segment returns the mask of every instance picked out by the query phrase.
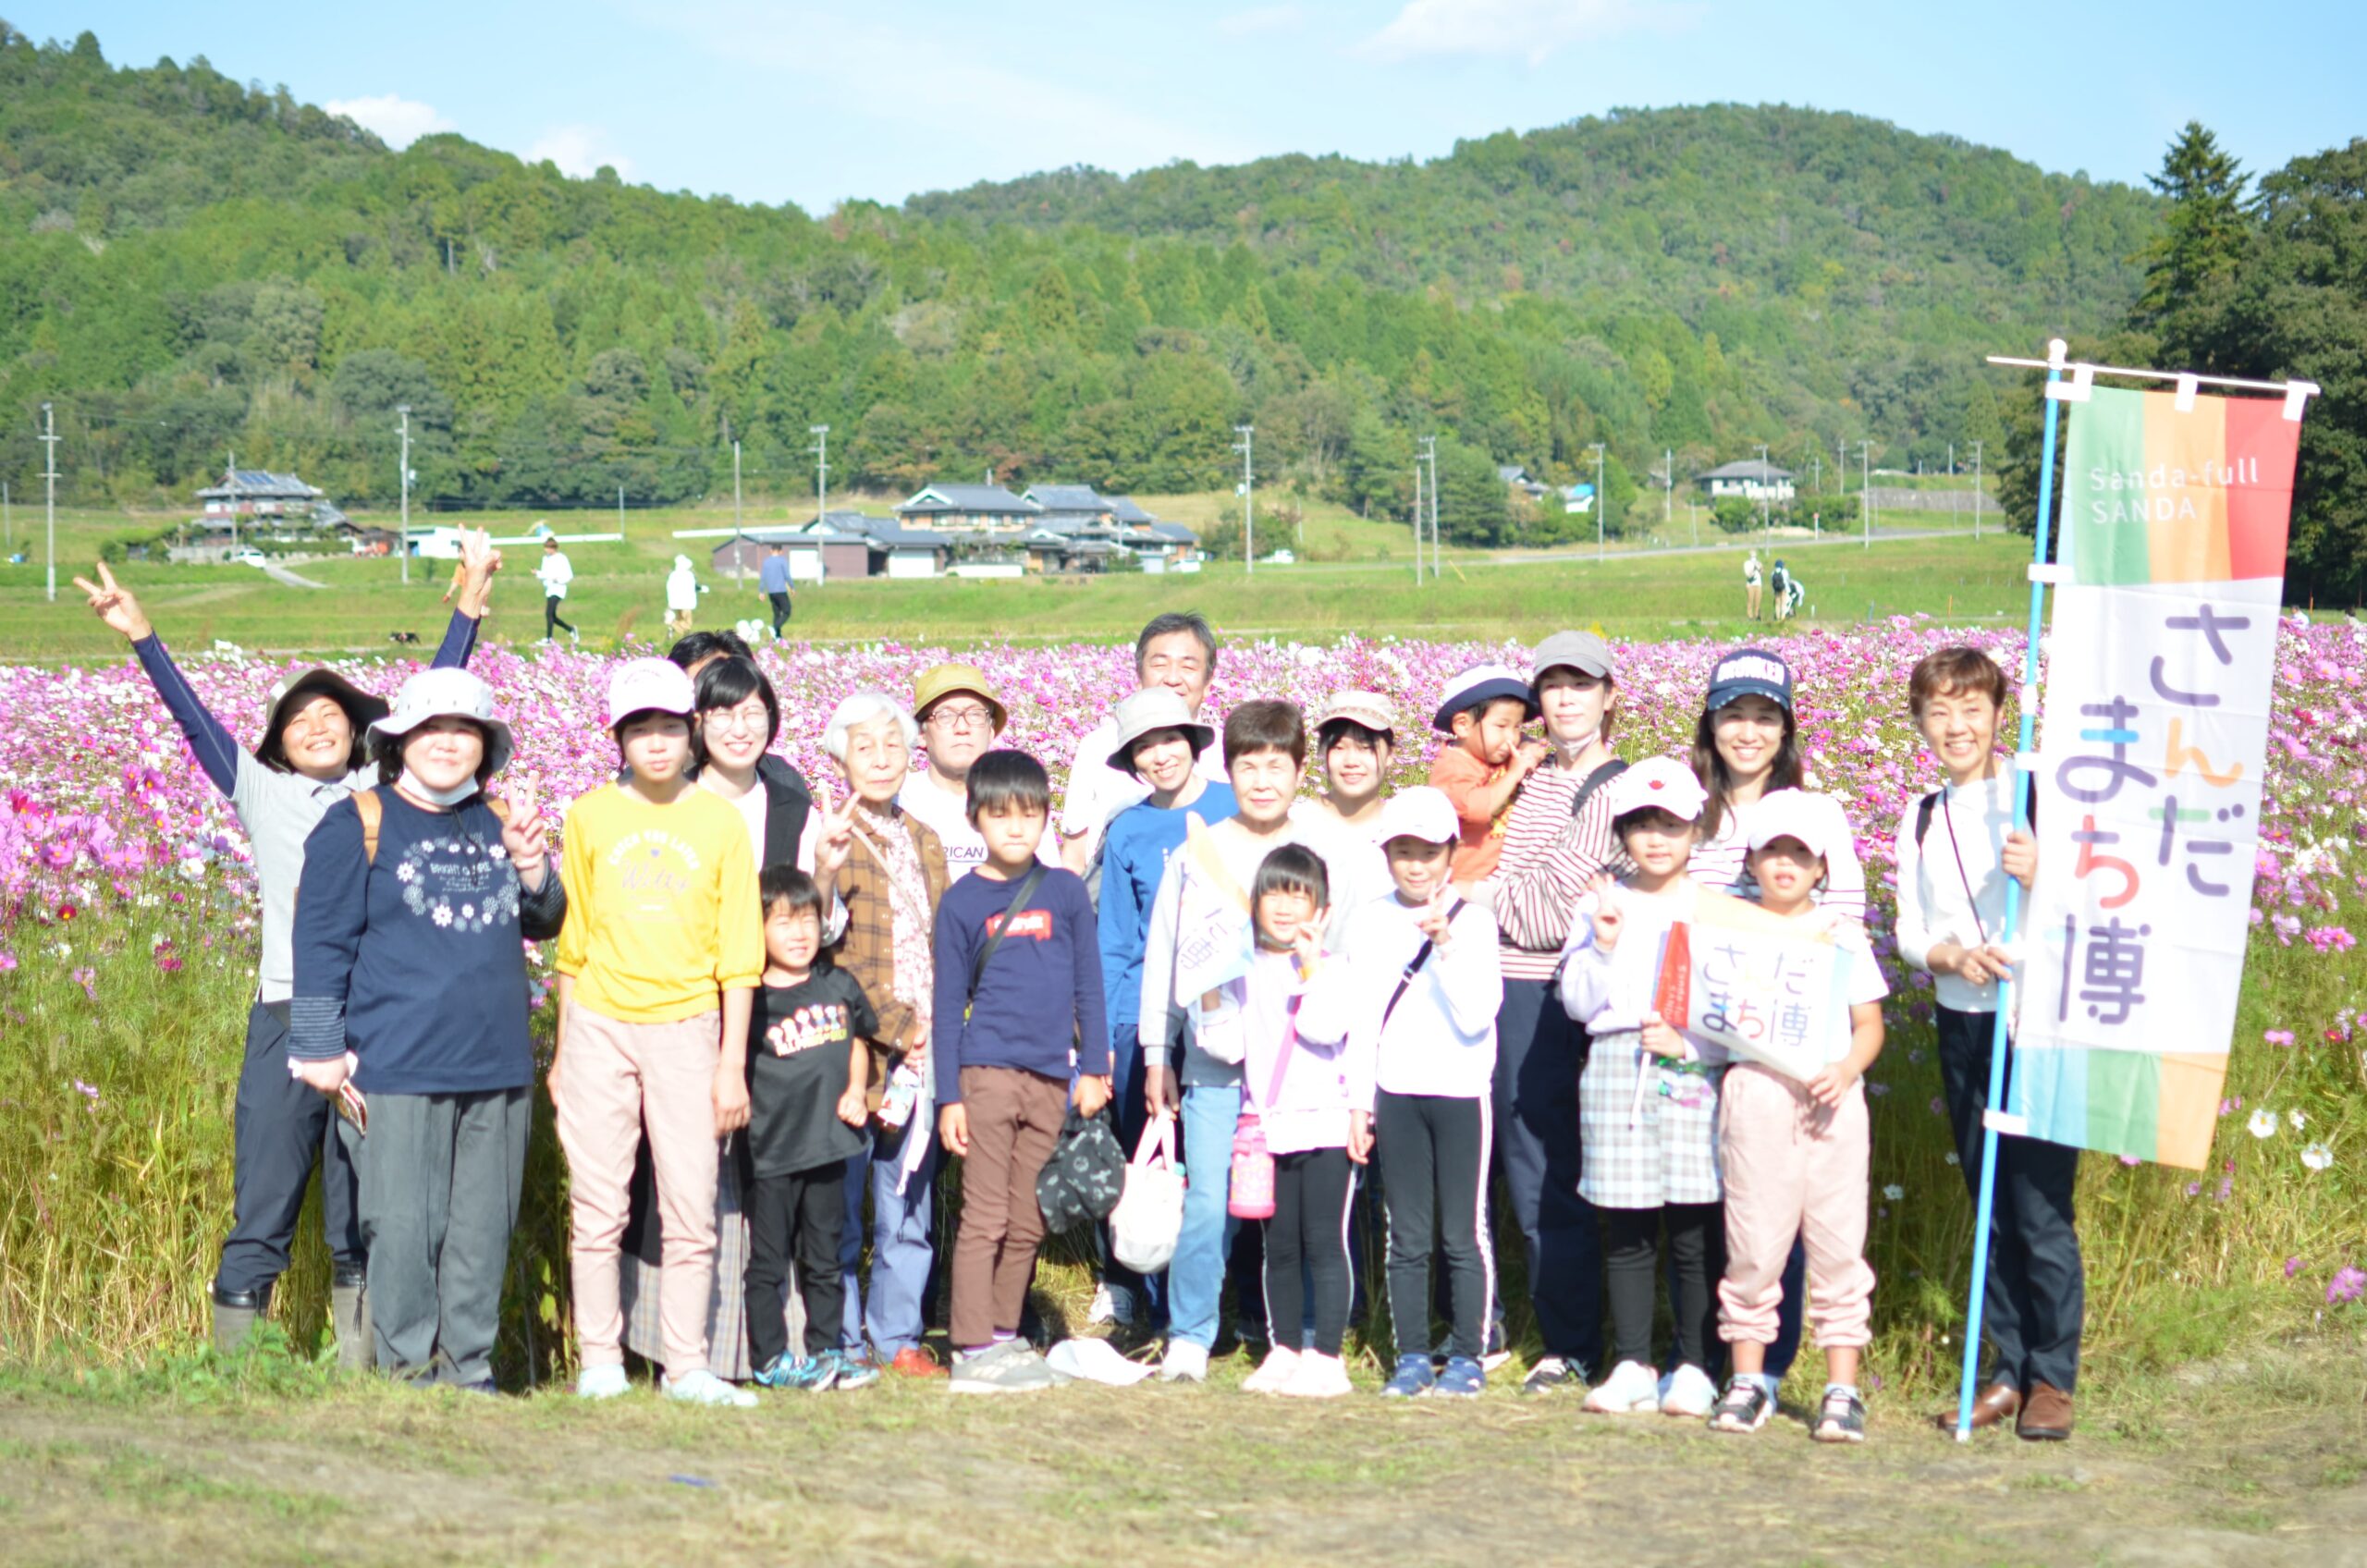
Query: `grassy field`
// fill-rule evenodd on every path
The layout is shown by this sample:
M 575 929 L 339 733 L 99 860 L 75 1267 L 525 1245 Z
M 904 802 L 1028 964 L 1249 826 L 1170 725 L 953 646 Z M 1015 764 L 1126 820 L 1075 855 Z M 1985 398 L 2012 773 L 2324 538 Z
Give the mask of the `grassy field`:
M 1212 564 L 1196 576 L 839 582 L 797 594 L 796 634 L 818 641 L 1110 640 L 1126 638 L 1160 609 L 1196 606 L 1234 635 L 1530 634 L 1576 621 L 1622 636 L 1721 635 L 1742 630 L 1739 557 L 1750 542 L 1712 537 L 1703 554 L 1637 556 L 1637 545 L 1596 562 L 1583 547 L 1492 556 L 1448 550 L 1443 578 L 1417 587 L 1404 530 L 1331 509 L 1308 516 L 1309 546 L 1332 558 L 1245 572 L 1238 563 Z M 449 612 L 438 604 L 449 564 L 414 561 L 407 587 L 396 561 L 345 558 L 290 563 L 289 570 L 320 588 L 286 587 L 250 567 L 132 564 L 120 570 L 169 642 L 188 649 L 224 640 L 247 648 L 295 652 L 383 650 L 395 631 L 411 631 L 431 646 Z M 1781 542 L 1809 591 L 1811 619 L 1834 624 L 1918 610 L 1959 621 L 2018 616 L 2026 599 L 2027 543 L 2006 535 L 1907 538 L 1878 533 L 1870 551 L 1852 540 Z M 663 633 L 662 577 L 676 551 L 691 555 L 710 592 L 702 606 L 701 625 L 766 615 L 753 579 L 740 585 L 706 569 L 710 540 L 674 541 L 673 529 L 730 526 L 730 511 L 629 512 L 624 542 L 573 545 L 570 617 L 595 645 Z M 153 531 L 157 520 L 80 512 L 60 520 L 60 596 L 45 600 L 40 566 L 0 567 L 0 659 L 46 662 L 108 655 L 117 642 L 91 618 L 70 583 L 109 540 Z M 487 634 L 518 642 L 540 636 L 543 619 L 528 546 L 511 546 Z M 613 531 L 613 515 L 554 518 L 562 532 Z M 536 519 L 523 514 L 477 519 L 499 536 L 522 533 Z M 1152 497 L 1154 508 L 1200 523 L 1186 497 Z M 1674 547 L 1687 545 L 1681 515 Z
M 1909 1404 L 1876 1399 L 1871 1441 L 1860 1451 L 1817 1448 L 1789 1412 L 1754 1439 L 1716 1438 L 1697 1423 L 1579 1415 L 1574 1398 L 1532 1403 L 1498 1391 L 1471 1405 L 1356 1399 L 1314 1408 L 1235 1392 L 1241 1362 L 1220 1360 L 1208 1388 L 1063 1389 L 1028 1400 L 957 1400 L 937 1386 L 889 1385 L 852 1395 L 771 1396 L 754 1413 L 677 1411 L 644 1392 L 594 1408 L 554 1391 L 521 1400 L 415 1393 L 268 1358 L 223 1368 L 200 1356 L 114 1374 L 0 1373 L 0 1522 L 11 1562 L 641 1562 L 653 1552 L 705 1562 L 1154 1564 L 1525 1562 L 1580 1558 L 1579 1540 L 1617 1540 L 1617 1562 L 1635 1563 L 2184 1564 L 2269 1568 L 2359 1562 L 2367 1507 L 2356 1343 L 2334 1340 L 2120 1382 L 2087 1398 L 2086 1427 L 2070 1445 L 2025 1445 L 1998 1435 L 1958 1448 Z

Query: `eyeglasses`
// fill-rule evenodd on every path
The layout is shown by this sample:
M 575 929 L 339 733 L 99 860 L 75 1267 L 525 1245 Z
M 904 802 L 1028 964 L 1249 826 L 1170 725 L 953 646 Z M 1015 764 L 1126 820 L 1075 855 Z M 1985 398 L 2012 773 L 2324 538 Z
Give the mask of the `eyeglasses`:
M 725 709 L 711 710 L 704 716 L 704 724 L 711 731 L 758 733 L 767 728 L 770 715 L 759 708 L 754 710 Z
M 931 709 L 926 721 L 933 726 L 940 724 L 950 729 L 990 727 L 992 720 L 992 711 L 981 705 L 948 706 L 941 704 Z

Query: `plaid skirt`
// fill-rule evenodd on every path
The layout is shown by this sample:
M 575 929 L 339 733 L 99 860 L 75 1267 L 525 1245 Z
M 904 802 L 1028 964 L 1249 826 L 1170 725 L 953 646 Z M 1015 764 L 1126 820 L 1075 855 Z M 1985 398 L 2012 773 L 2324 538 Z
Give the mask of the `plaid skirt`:
M 1595 1036 L 1578 1085 L 1582 1158 L 1579 1194 L 1598 1207 L 1629 1209 L 1722 1201 L 1723 1194 L 1717 1145 L 1718 1103 L 1723 1063 L 1685 1071 L 1641 1051 L 1638 1033 L 1626 1030 Z
M 718 1170 L 716 1256 L 708 1324 L 709 1368 L 717 1377 L 741 1383 L 753 1376 L 746 1329 L 745 1274 L 751 1248 L 742 1195 L 747 1175 L 744 1142 L 736 1133 L 722 1139 Z M 659 1281 L 662 1250 L 661 1227 L 656 1201 L 654 1172 L 645 1138 L 639 1152 L 631 1191 L 632 1212 L 619 1258 L 620 1304 L 625 1316 L 625 1344 L 632 1353 L 662 1366 L 663 1341 L 659 1328 Z M 803 1355 L 803 1313 L 791 1278 L 784 1303 L 790 1347 Z

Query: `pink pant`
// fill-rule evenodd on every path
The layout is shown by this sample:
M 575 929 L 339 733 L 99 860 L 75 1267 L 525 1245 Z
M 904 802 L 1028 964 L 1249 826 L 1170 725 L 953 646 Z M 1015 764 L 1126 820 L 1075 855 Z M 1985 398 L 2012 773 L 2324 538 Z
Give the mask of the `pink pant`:
M 707 1325 L 716 1253 L 718 1151 L 712 1094 L 720 1052 L 718 1014 L 713 1011 L 671 1023 L 628 1023 L 606 1018 L 575 1004 L 568 1009 L 560 1053 L 561 1094 L 557 1108 L 557 1131 L 569 1165 L 572 1226 L 572 1280 L 580 1360 L 584 1366 L 621 1364 L 624 1322 L 619 1300 L 619 1258 L 639 1135 L 645 1123 L 651 1145 L 662 1235 L 658 1319 L 667 1374 L 676 1378 L 708 1366 Z
M 1796 1237 L 1806 1239 L 1809 1279 L 1808 1317 L 1820 1348 L 1860 1348 L 1870 1341 L 1870 1307 L 1876 1277 L 1863 1256 L 1867 1231 L 1870 1122 L 1862 1084 L 1854 1085 L 1840 1106 L 1828 1112 L 1813 1104 L 1804 1086 L 1756 1064 L 1737 1063 L 1724 1076 L 1719 1133 L 1728 1259 L 1719 1288 L 1722 1340 L 1767 1344 L 1776 1340 L 1784 1270 Z

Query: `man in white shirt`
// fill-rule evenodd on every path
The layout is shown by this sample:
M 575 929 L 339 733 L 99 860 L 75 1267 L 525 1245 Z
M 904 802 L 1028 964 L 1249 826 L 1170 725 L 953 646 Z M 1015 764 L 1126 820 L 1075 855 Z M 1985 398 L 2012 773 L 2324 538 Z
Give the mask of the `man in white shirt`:
M 986 861 L 986 843 L 967 815 L 967 775 L 977 759 L 992 747 L 1007 723 L 1008 714 L 982 671 L 971 665 L 950 663 L 930 667 L 916 679 L 913 707 L 922 732 L 926 765 L 910 774 L 899 793 L 898 803 L 936 833 L 945 851 L 949 878 L 956 878 Z
M 1082 737 L 1072 758 L 1059 824 L 1062 864 L 1082 875 L 1092 864 L 1109 821 L 1116 813 L 1148 797 L 1150 788 L 1137 778 L 1110 765 L 1109 758 L 1116 749 L 1118 731 L 1115 717 L 1107 717 Z M 1205 618 L 1194 611 L 1159 615 L 1144 627 L 1134 644 L 1138 687 L 1164 686 L 1183 696 L 1195 720 L 1205 722 L 1202 712 L 1218 657 L 1217 638 Z M 1223 782 L 1226 777 L 1220 745 L 1213 741 L 1198 753 L 1194 771 L 1211 781 Z
M 546 629 L 544 641 L 554 641 L 557 629 L 565 628 L 573 641 L 577 635 L 577 628 L 558 615 L 573 576 L 571 564 L 555 538 L 545 538 L 543 556 L 534 572 L 545 594 Z

